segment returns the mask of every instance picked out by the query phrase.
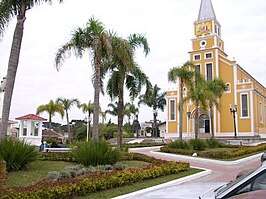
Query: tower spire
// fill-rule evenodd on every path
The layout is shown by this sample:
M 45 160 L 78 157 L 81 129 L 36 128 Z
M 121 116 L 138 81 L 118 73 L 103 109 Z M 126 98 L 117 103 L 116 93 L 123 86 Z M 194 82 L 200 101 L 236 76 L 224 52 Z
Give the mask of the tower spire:
M 210 19 L 215 19 L 216 21 L 216 16 L 213 8 L 212 1 L 210 0 L 201 0 L 201 3 L 199 12 L 198 17 L 198 21 L 202 21 Z

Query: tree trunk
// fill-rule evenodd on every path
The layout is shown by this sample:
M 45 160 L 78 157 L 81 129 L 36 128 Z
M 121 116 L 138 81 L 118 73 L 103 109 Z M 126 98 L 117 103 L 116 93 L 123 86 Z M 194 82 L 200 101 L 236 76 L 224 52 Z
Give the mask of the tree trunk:
M 198 139 L 199 133 L 199 105 L 197 101 L 196 100 L 195 106 L 196 110 L 195 108 L 195 139 Z
M 98 141 L 99 137 L 99 113 L 100 107 L 99 107 L 100 89 L 100 63 L 99 58 L 95 58 L 95 74 L 94 91 L 94 104 L 93 121 L 93 127 L 92 136 L 92 140 L 97 141 Z
M 9 58 L 7 74 L 6 79 L 6 85 L 3 103 L 2 116 L 2 123 L 0 133 L 0 138 L 2 138 L 6 136 L 10 111 L 11 104 L 14 86 L 19 61 L 21 46 L 23 36 L 24 24 L 24 23 L 26 19 L 25 17 L 26 7 L 25 5 L 21 5 L 19 12 L 20 14 L 17 19 L 17 22 L 14 33 L 13 38 L 10 55 Z
M 49 113 L 49 130 L 51 130 L 52 122 L 52 114 Z
M 68 130 L 68 139 L 71 140 L 72 138 L 72 136 L 70 128 L 69 117 L 67 109 L 66 111 L 66 115 Z
M 154 114 L 153 112 L 154 127 L 154 138 L 156 138 L 158 136 L 157 133 L 158 135 L 157 130 L 157 116 L 156 109 L 153 109 Z
M 179 139 L 182 140 L 182 136 L 183 130 L 182 132 L 183 126 L 183 94 L 184 82 L 182 78 L 181 79 L 180 94 L 179 109 Z
M 119 84 L 119 88 L 118 105 L 118 136 L 117 141 L 119 150 L 120 149 L 122 149 L 122 144 L 123 130 L 123 126 L 124 110 L 124 102 L 123 95 L 124 91 L 123 93 L 124 83 L 123 78 L 121 78 L 121 80 Z
M 211 129 L 210 127 L 211 133 L 211 138 L 214 139 L 214 129 L 213 124 L 214 126 L 213 121 L 213 111 L 211 101 L 209 104 L 210 111 L 209 116 L 210 114 L 210 123 Z

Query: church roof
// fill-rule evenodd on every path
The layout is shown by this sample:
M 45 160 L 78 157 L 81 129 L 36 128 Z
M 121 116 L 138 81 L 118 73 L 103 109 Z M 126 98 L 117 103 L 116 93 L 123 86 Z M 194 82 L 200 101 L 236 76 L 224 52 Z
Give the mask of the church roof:
M 211 0 L 201 0 L 200 10 L 199 13 L 198 17 L 198 21 L 201 21 L 211 19 L 216 19 L 216 17 L 213 7 Z

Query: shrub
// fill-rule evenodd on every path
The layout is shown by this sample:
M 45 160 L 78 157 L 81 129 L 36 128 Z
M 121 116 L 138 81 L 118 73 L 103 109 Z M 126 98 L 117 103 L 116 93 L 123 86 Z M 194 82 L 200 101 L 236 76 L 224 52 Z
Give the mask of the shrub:
M 6 173 L 6 164 L 4 160 L 0 160 L 0 193 L 5 187 Z
M 110 144 L 104 141 L 91 141 L 87 142 L 81 142 L 77 144 L 77 147 L 74 147 L 71 151 L 71 152 L 73 156 L 79 164 L 86 166 L 92 165 L 93 166 L 100 165 L 104 165 L 111 164 L 111 165 L 115 164 L 118 160 L 120 155 L 118 150 L 117 149 L 113 149 Z
M 58 161 L 75 162 L 76 162 L 76 161 L 70 152 L 41 152 L 39 158 L 40 160 L 57 161 Z
M 193 148 L 194 150 L 199 151 L 204 151 L 206 147 L 207 146 L 205 141 L 203 140 L 197 139 L 193 139 L 189 141 L 189 143 Z
M 8 138 L 4 138 L 0 140 L 0 159 L 1 159 L 5 160 L 6 164 L 7 171 L 14 171 L 19 170 L 23 168 L 29 163 L 34 161 L 38 159 L 38 154 L 39 154 L 35 146 L 31 145 L 28 145 L 25 141 L 21 141 L 16 139 Z
M 167 144 L 167 146 L 172 148 L 179 149 L 191 149 L 191 148 L 190 144 L 186 141 L 182 140 L 176 140 L 174 141 L 173 141 Z
M 214 139 L 208 139 L 207 138 L 206 143 L 209 148 L 218 148 L 222 146 L 220 142 Z

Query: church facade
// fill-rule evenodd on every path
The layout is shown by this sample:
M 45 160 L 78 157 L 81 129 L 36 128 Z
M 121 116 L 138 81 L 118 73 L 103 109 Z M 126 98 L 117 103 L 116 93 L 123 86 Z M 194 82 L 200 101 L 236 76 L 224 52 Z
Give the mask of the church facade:
M 224 50 L 224 43 L 221 36 L 221 26 L 216 17 L 211 0 L 202 0 L 197 21 L 194 24 L 194 37 L 192 40 L 192 49 L 189 53 L 189 58 L 195 65 L 200 72 L 207 80 L 211 80 L 216 77 L 220 78 L 227 84 L 227 91 L 225 91 L 219 100 L 219 107 L 213 107 L 213 127 L 211 127 L 210 119 L 208 111 L 200 109 L 199 120 L 199 138 L 206 138 L 210 137 L 212 128 L 215 137 L 254 136 L 266 137 L 266 88 L 261 84 L 234 60 L 230 60 Z M 165 138 L 178 138 L 179 120 L 178 108 L 179 102 L 179 89 L 171 91 L 167 91 L 167 121 Z M 183 138 L 195 138 L 195 105 L 190 101 L 185 101 L 183 109 Z M 184 90 L 184 97 L 186 97 L 186 87 Z M 179 88 L 179 82 L 176 86 Z

